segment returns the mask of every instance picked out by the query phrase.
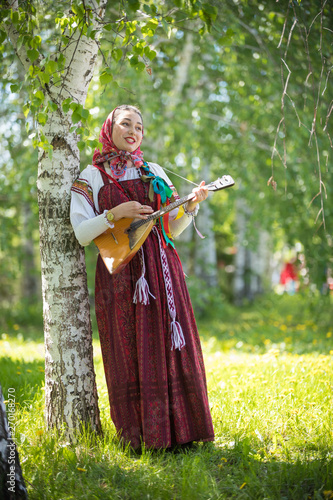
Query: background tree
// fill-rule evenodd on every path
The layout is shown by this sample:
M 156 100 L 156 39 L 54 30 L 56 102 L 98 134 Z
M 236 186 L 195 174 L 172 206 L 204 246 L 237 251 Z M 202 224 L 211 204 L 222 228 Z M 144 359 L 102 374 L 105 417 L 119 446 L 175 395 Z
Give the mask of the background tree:
M 81 355 L 74 350 L 78 344 L 62 347 L 57 338 L 85 338 L 90 346 L 88 311 L 83 254 L 73 237 L 68 218 L 69 188 L 79 169 L 79 151 L 83 168 L 90 161 L 101 125 L 112 108 L 120 102 L 140 104 L 145 116 L 145 159 L 155 161 L 157 149 L 160 164 L 195 182 L 204 177 L 207 181 L 228 172 L 236 179 L 236 187 L 210 198 L 209 209 L 212 213 L 220 286 L 231 299 L 231 270 L 234 263 L 235 239 L 239 199 L 250 209 L 245 217 L 244 234 L 238 244 L 257 259 L 262 253 L 257 244 L 267 232 L 272 247 L 280 240 L 292 245 L 297 241 L 302 241 L 312 283 L 322 283 L 325 267 L 331 266 L 332 246 L 329 216 L 332 210 L 330 192 L 332 181 L 329 158 L 331 147 L 331 34 L 332 8 L 325 0 L 321 5 L 305 0 L 298 4 L 263 0 L 259 2 L 181 2 L 167 2 L 133 1 L 108 4 L 105 15 L 91 4 L 72 3 L 72 9 L 66 12 L 67 2 L 47 3 L 37 10 L 35 1 L 24 2 L 20 8 L 1 11 L 1 49 L 3 73 L 2 95 L 11 91 L 11 97 L 1 104 L 4 117 L 10 109 L 12 126 L 2 133 L 7 144 L 25 144 L 14 123 L 23 117 L 28 124 L 25 132 L 39 149 L 40 168 L 38 185 L 41 220 L 42 272 L 47 277 L 49 269 L 55 279 L 44 279 L 45 328 L 53 343 L 47 341 L 47 353 L 54 345 L 56 353 L 67 352 L 64 360 L 53 354 L 47 358 L 48 397 L 52 399 L 64 385 L 74 388 L 73 397 L 61 392 L 74 403 L 78 388 L 74 366 Z M 11 237 L 1 240 L 1 250 L 15 248 L 8 267 L 1 263 L 4 275 L 15 272 L 20 236 L 13 235 L 15 224 L 23 225 L 23 210 L 17 205 L 23 191 L 34 195 L 33 160 L 25 169 L 13 169 L 9 158 L 1 166 L 6 189 L 1 200 L 1 212 Z M 93 65 L 90 59 L 77 68 L 74 61 L 82 45 L 91 48 L 98 73 L 92 80 L 85 109 L 84 102 Z M 19 80 L 7 33 L 16 35 L 18 53 L 25 62 L 26 81 Z M 74 289 L 77 294 L 83 289 L 83 296 L 70 311 L 60 301 Z M 48 404 L 48 412 L 58 416 L 57 424 L 67 416 Z M 179 191 L 188 191 L 179 178 L 169 173 Z M 200 257 L 196 239 L 190 254 L 194 260 Z M 96 251 L 92 248 L 87 251 L 88 267 Z M 203 287 L 193 287 L 201 304 Z M 78 258 L 81 267 L 78 276 L 72 265 Z M 59 262 L 65 253 L 61 269 L 48 263 Z M 246 273 L 253 274 L 253 267 L 244 267 L 243 280 Z M 91 360 L 87 360 L 87 373 L 90 381 Z M 19 94 L 30 94 L 24 105 Z M 82 91 L 73 90 L 72 83 L 84 87 Z M 33 127 L 31 116 L 35 116 L 38 132 Z M 12 155 L 19 154 L 20 148 L 12 147 Z M 48 292 L 58 300 L 52 304 Z M 52 224 L 46 232 L 45 220 Z M 71 427 L 82 418 L 80 414 Z
M 68 209 L 70 187 L 79 170 L 78 135 L 71 128 L 76 117 L 80 120 L 87 91 L 98 48 L 96 41 L 86 36 L 89 20 L 91 29 L 99 30 L 104 11 L 103 5 L 97 8 L 94 3 L 87 2 L 87 11 L 73 4 L 71 12 L 59 14 L 57 21 L 59 28 L 55 40 L 49 41 L 47 32 L 49 15 L 42 11 L 37 12 L 34 2 L 27 2 L 21 7 L 18 2 L 12 2 L 7 10 L 2 11 L 2 26 L 25 70 L 30 87 L 30 101 L 22 108 L 26 117 L 32 110 L 37 121 L 34 143 L 39 149 L 38 174 L 37 182 L 40 222 L 40 240 L 46 357 L 46 420 L 48 426 L 65 424 L 70 431 L 78 427 L 81 422 L 88 423 L 96 430 L 100 429 L 96 387 L 92 359 L 91 333 L 85 274 L 84 256 L 73 236 L 69 222 Z M 43 15 L 47 22 L 41 30 L 39 23 Z M 66 104 L 74 101 L 73 107 L 69 113 Z

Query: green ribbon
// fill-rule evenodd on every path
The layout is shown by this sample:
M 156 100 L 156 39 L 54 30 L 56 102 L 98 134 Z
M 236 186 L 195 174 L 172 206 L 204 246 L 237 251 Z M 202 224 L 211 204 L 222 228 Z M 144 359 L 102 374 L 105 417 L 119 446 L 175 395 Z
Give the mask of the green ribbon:
M 145 174 L 141 176 L 142 182 L 150 182 L 149 193 L 149 197 L 150 201 L 153 201 L 153 193 L 159 194 L 161 197 L 161 202 L 164 203 L 166 202 L 167 198 L 171 198 L 173 191 L 168 185 L 165 180 L 158 176 L 155 176 L 150 170 L 148 166 L 142 166 L 141 168 L 144 170 Z
M 175 248 L 175 246 L 173 242 L 167 235 L 165 231 L 164 225 L 161 218 L 160 220 L 159 218 L 160 225 L 163 235 L 164 238 L 167 245 L 169 244 L 170 245 L 174 248 Z
M 170 199 L 173 194 L 172 190 L 166 182 L 165 180 L 158 176 L 155 176 L 150 170 L 148 164 L 145 163 L 144 166 L 141 167 L 145 173 L 141 177 L 142 182 L 150 182 L 149 193 L 148 193 L 150 201 L 153 201 L 154 197 L 154 193 L 159 194 L 161 198 L 161 203 L 165 203 L 168 197 Z M 166 234 L 163 222 L 163 217 L 159 219 L 159 223 L 163 234 L 164 239 L 167 245 L 171 245 L 174 249 L 175 246 L 171 239 Z

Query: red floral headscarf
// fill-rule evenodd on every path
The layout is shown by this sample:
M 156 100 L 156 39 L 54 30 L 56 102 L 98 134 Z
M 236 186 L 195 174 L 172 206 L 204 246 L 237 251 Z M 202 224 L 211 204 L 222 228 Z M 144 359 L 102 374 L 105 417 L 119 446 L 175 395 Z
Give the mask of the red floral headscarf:
M 101 129 L 99 140 L 102 145 L 102 152 L 96 147 L 93 157 L 93 165 L 109 161 L 113 176 L 119 178 L 125 174 L 127 167 L 127 161 L 130 160 L 133 162 L 134 166 L 138 168 L 144 164 L 143 159 L 143 154 L 139 146 L 135 151 L 131 153 L 123 150 L 119 150 L 115 145 L 112 138 L 112 130 L 115 111 L 119 108 L 117 106 L 108 116 Z M 142 137 L 143 135 L 143 128 L 142 130 Z

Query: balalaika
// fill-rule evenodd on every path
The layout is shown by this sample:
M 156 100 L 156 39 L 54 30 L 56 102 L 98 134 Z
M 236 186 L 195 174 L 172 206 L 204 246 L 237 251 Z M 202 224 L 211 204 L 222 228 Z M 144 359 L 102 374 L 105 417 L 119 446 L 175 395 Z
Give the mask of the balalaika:
M 100 254 L 110 274 L 115 274 L 121 271 L 134 256 L 142 245 L 150 233 L 155 222 L 158 218 L 191 200 L 195 196 L 194 192 L 164 207 L 148 216 L 147 219 L 141 219 L 123 218 L 115 222 L 115 227 L 109 229 L 93 240 L 99 249 Z M 236 183 L 230 175 L 225 175 L 206 186 L 208 191 L 215 192 L 232 186 Z

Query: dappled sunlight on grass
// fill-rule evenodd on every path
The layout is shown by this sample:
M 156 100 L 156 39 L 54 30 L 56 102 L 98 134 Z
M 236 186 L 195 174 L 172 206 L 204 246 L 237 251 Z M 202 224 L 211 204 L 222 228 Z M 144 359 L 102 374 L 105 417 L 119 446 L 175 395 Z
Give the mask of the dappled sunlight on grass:
M 280 352 L 329 354 L 332 349 L 333 321 L 333 305 L 328 301 L 323 303 L 319 300 L 311 302 L 300 296 L 269 296 L 258 300 L 254 305 L 243 308 L 227 307 L 224 315 L 212 320 L 200 319 L 199 324 L 200 334 L 208 350 L 227 352 L 265 353 L 273 349 L 279 349 Z
M 121 446 L 112 423 L 99 341 L 94 334 L 93 350 L 103 437 L 85 430 L 70 442 L 60 431 L 44 429 L 44 349 L 39 332 L 27 335 L 20 326 L 0 336 L 0 377 L 5 396 L 9 386 L 16 389 L 16 438 L 24 475 L 28 481 L 30 499 L 59 499 L 123 498 L 140 500 L 146 498 L 193 500 L 199 499 L 216 500 L 234 498 L 273 499 L 328 498 L 333 488 L 333 413 L 333 367 L 332 332 L 327 311 L 319 316 L 317 306 L 310 306 L 299 297 L 292 301 L 275 297 L 262 299 L 255 306 L 238 309 L 227 306 L 219 318 L 201 319 L 199 325 L 206 368 L 210 404 L 216 436 L 215 443 L 200 444 L 189 451 L 177 454 L 144 450 L 140 456 Z
M 24 358 L 26 361 L 31 360 L 39 359 L 44 360 L 44 342 L 37 342 L 31 339 L 25 341 L 22 334 L 18 333 L 17 335 L 10 335 L 6 333 L 2 333 L 0 336 L 0 350 L 1 356 L 7 356 L 13 359 L 19 359 Z
M 300 455 L 305 455 L 309 452 L 313 457 L 325 457 L 333 448 L 333 432 L 331 424 L 333 416 L 333 356 L 301 356 L 288 354 L 280 355 L 276 349 L 263 355 L 237 354 L 229 356 L 223 354 L 210 354 L 206 356 L 206 363 L 211 407 L 219 442 L 225 442 L 228 435 L 230 440 L 236 434 L 239 438 L 250 437 L 259 449 L 262 457 L 283 458 L 286 442 L 289 453 L 294 459 Z

